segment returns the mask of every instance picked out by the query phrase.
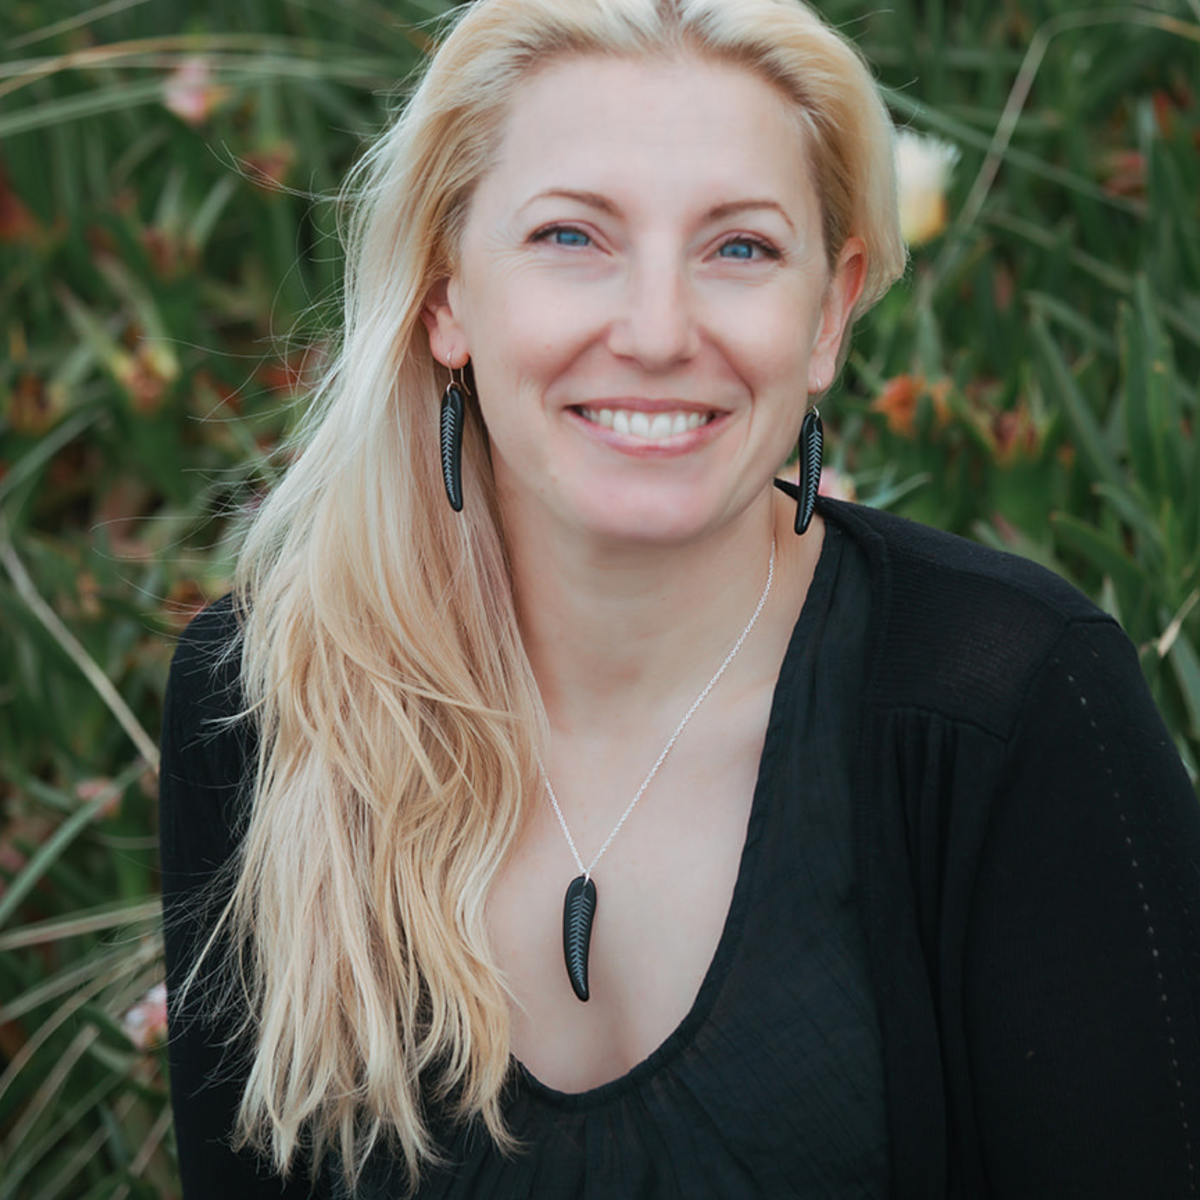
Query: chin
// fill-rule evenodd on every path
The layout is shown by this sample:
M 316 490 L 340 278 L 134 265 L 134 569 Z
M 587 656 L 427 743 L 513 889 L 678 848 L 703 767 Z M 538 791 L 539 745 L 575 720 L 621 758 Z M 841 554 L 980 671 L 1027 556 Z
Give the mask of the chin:
M 634 498 L 627 495 L 609 503 L 579 511 L 577 521 L 579 528 L 596 541 L 634 546 L 666 546 L 690 543 L 710 532 L 720 524 L 720 519 L 710 506 L 697 500 L 690 503 L 678 497 L 646 496 Z

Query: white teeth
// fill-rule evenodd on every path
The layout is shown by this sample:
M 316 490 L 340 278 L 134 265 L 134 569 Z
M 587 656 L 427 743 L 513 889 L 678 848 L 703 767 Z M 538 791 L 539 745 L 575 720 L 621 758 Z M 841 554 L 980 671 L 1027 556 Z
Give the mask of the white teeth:
M 640 410 L 598 409 L 580 408 L 580 412 L 587 420 L 613 430 L 619 434 L 653 440 L 660 440 L 679 435 L 698 428 L 710 419 L 709 415 L 698 411 L 647 413 Z

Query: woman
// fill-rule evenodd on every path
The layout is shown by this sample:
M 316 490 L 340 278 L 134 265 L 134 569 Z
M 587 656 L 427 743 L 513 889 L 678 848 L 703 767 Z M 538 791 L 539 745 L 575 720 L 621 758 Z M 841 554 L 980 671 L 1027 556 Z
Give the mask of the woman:
M 172 1086 L 187 1196 L 309 1194 L 446 1196 L 1167 1197 L 1195 1192 L 1200 1112 L 1200 945 L 1194 922 L 1200 829 L 1193 796 L 1121 633 L 1080 595 L 1036 567 L 879 514 L 812 500 L 820 425 L 805 410 L 832 383 L 850 325 L 901 271 L 887 116 L 853 49 L 794 0 L 483 0 L 467 10 L 367 166 L 352 250 L 344 347 L 301 456 L 250 532 L 235 596 L 193 623 L 174 662 L 164 731 L 163 850 L 173 1027 Z M 800 430 L 805 487 L 773 486 Z

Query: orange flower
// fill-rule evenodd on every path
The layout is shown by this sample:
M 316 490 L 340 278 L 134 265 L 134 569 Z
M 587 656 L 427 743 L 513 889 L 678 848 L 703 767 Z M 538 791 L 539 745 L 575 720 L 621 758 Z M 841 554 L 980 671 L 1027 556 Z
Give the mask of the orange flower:
M 179 581 L 172 585 L 163 603 L 162 613 L 175 631 L 181 632 L 192 618 L 210 603 L 209 597 L 198 581 L 189 579 Z
M 17 381 L 5 405 L 10 426 L 14 433 L 27 436 L 39 436 L 49 430 L 54 424 L 58 416 L 51 392 L 44 380 L 30 372 L 24 372 Z
M 881 394 L 872 404 L 873 410 L 884 413 L 890 431 L 909 438 L 915 435 L 914 420 L 918 401 L 924 390 L 924 378 L 906 374 L 892 377 L 886 384 Z
M 1020 404 L 1017 408 L 993 413 L 990 424 L 990 434 L 996 459 L 1001 462 L 1009 462 L 1017 458 L 1033 458 L 1037 455 L 1039 443 L 1039 432 L 1028 409 L 1024 404 Z
M 318 341 L 304 345 L 291 353 L 263 363 L 258 370 L 257 377 L 273 392 L 289 396 L 297 396 L 313 389 L 327 365 L 329 348 L 326 343 Z
M 142 339 L 131 354 L 123 350 L 113 356 L 113 370 L 117 380 L 127 393 L 136 411 L 145 414 L 156 412 L 160 407 L 168 389 L 178 376 L 179 368 L 173 353 L 163 345 Z
M 38 223 L 26 206 L 9 184 L 6 174 L 0 168 L 0 243 L 16 244 L 27 240 L 35 234 L 38 228 Z
M 932 402 L 936 427 L 943 428 L 950 420 L 949 398 L 952 387 L 951 380 L 944 378 L 931 384 L 924 377 L 905 374 L 895 376 L 886 383 L 880 395 L 872 404 L 873 410 L 885 414 L 890 432 L 912 439 L 916 434 L 916 418 L 921 400 L 927 397 Z
M 280 142 L 269 148 L 245 155 L 241 160 L 247 177 L 254 185 L 268 191 L 272 191 L 286 186 L 297 157 L 296 149 L 290 142 Z
M 1106 155 L 1103 164 L 1104 179 L 1103 184 L 1104 189 L 1111 194 L 1135 198 L 1144 197 L 1146 193 L 1147 164 L 1145 155 L 1135 150 L 1116 150 Z
M 936 427 L 940 429 L 945 427 L 951 419 L 951 413 L 949 399 L 953 386 L 950 378 L 943 378 L 927 386 L 928 393 L 932 402 Z

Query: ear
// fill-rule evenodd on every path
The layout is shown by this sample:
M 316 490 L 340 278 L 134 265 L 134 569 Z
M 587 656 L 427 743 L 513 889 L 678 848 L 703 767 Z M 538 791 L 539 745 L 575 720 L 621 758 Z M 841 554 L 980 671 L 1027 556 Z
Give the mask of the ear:
M 809 360 L 808 373 L 808 390 L 810 394 L 822 392 L 830 386 L 836 376 L 840 353 L 851 315 L 863 289 L 866 272 L 866 246 L 858 236 L 847 239 L 838 257 L 838 261 L 823 298 L 821 321 Z
M 431 350 L 435 359 L 447 367 L 458 367 L 464 365 L 470 354 L 465 331 L 456 313 L 454 284 L 452 279 L 446 278 L 437 282 L 428 293 L 420 315 L 428 333 Z

